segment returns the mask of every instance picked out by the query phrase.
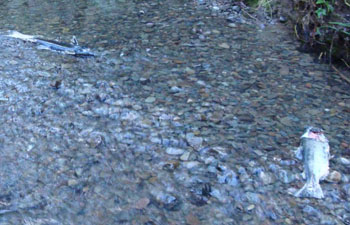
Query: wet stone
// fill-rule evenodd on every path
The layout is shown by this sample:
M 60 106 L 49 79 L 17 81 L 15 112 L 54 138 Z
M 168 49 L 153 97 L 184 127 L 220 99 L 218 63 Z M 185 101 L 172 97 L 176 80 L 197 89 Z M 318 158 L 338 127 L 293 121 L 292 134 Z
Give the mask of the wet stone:
M 184 165 L 187 169 L 191 169 L 200 165 L 200 163 L 196 161 L 188 161 L 190 162 L 185 162 L 183 163 Z
M 191 213 L 186 216 L 186 220 L 187 224 L 192 225 L 200 225 L 201 223 L 199 219 L 197 218 L 199 217 L 197 217 Z
M 147 103 L 152 103 L 156 101 L 156 98 L 152 96 L 148 97 L 145 99 L 146 104 Z
M 234 23 L 228 23 L 228 27 L 235 28 L 238 26 Z
M 10 65 L 14 65 L 18 64 L 18 61 L 12 60 L 10 60 L 9 63 Z
M 254 209 L 255 207 L 255 205 L 251 204 L 253 205 L 249 205 L 246 209 L 248 211 L 250 211 Z
M 181 155 L 186 151 L 184 150 L 179 148 L 169 147 L 166 149 L 166 153 L 170 155 Z
M 350 195 L 350 184 L 344 184 L 342 187 L 342 189 L 349 199 Z
M 217 176 L 218 178 L 218 183 L 224 184 L 225 183 L 231 186 L 236 186 L 240 183 L 239 182 L 237 178 L 237 174 L 233 171 L 231 170 L 227 170 L 223 175 L 219 175 Z
M 292 126 L 293 122 L 291 118 L 289 117 L 284 117 L 280 119 L 280 121 L 283 125 L 288 126 Z
M 190 75 L 191 75 L 195 74 L 195 70 L 191 68 L 187 67 L 186 66 L 185 71 L 186 73 Z
M 36 44 L 0 35 L 0 96 L 1 112 L 0 141 L 1 189 L 0 202 L 3 211 L 19 205 L 20 217 L 17 212 L 1 214 L 1 223 L 6 224 L 266 224 L 342 224 L 350 215 L 348 203 L 349 195 L 349 103 L 348 85 L 326 64 L 319 64 L 312 55 L 298 52 L 299 43 L 292 39 L 284 27 L 277 20 L 264 22 L 263 6 L 256 10 L 245 6 L 240 1 L 216 0 L 174 1 L 105 1 L 101 4 L 89 4 L 81 0 L 77 6 L 68 1 L 60 1 L 60 7 L 37 0 L 37 4 L 8 1 L 0 6 L 2 16 L 0 21 L 3 32 L 14 28 L 26 34 L 39 34 L 48 39 L 61 38 L 65 43 L 74 34 L 78 34 L 79 43 L 97 52 L 99 56 L 83 58 L 36 48 Z M 334 182 L 320 181 L 325 199 L 296 198 L 292 195 L 306 183 L 299 174 L 303 170 L 302 161 L 296 161 L 293 150 L 299 143 L 304 128 L 309 125 L 321 126 L 324 130 L 331 146 L 330 174 Z M 70 10 L 62 14 L 62 9 L 70 9 L 79 16 L 71 24 Z M 47 17 L 45 12 L 59 16 Z M 248 17 L 246 11 L 258 20 Z
M 278 176 L 281 181 L 286 184 L 288 184 L 294 181 L 295 179 L 295 178 L 294 174 L 289 171 L 284 170 L 280 170 L 279 172 L 278 170 Z
M 182 154 L 180 158 L 180 160 L 185 161 L 189 160 L 190 154 L 190 152 L 186 152 Z
M 213 189 L 211 192 L 211 196 L 214 197 L 222 203 L 225 203 L 226 201 L 226 197 L 221 191 L 217 189 Z
M 178 211 L 181 204 L 180 200 L 176 197 L 173 195 L 161 192 L 160 193 L 156 193 L 154 197 L 156 202 L 159 206 L 159 207 L 164 208 L 171 211 Z
M 279 22 L 284 23 L 286 23 L 288 21 L 286 17 L 282 16 L 279 17 Z
M 319 216 L 320 215 L 320 211 L 309 205 L 307 205 L 303 208 L 303 212 L 309 215 L 315 216 Z
M 102 140 L 102 135 L 98 133 L 93 132 L 93 133 L 90 134 L 87 140 L 87 141 L 90 145 L 92 147 L 96 147 L 102 143 L 103 139 Z
M 69 186 L 74 186 L 78 184 L 78 181 L 74 179 L 70 179 L 70 181 L 69 179 L 67 183 L 68 185 Z
M 232 7 L 232 10 L 236 12 L 238 12 L 242 9 L 237 5 L 236 5 Z
M 326 179 L 326 180 L 330 182 L 334 182 L 336 183 L 341 181 L 342 177 L 341 173 L 340 173 L 337 171 L 333 171 L 329 173 Z
M 82 175 L 83 173 L 83 169 L 81 168 L 79 168 L 75 170 L 75 173 L 78 177 Z
M 231 47 L 226 43 L 222 43 L 218 45 L 220 46 L 219 47 L 224 49 L 228 49 Z
M 347 166 L 350 165 L 350 160 L 344 157 L 340 157 L 339 159 L 340 163 Z
M 135 203 L 134 207 L 137 209 L 143 209 L 147 207 L 150 202 L 150 199 L 146 198 L 142 198 L 140 199 Z
M 203 138 L 199 137 L 197 137 L 192 133 L 187 133 L 186 135 L 186 139 L 190 146 L 197 150 L 200 148 L 201 148 L 203 142 Z
M 264 185 L 266 185 L 274 183 L 275 180 L 273 176 L 271 176 L 273 175 L 267 172 L 262 171 L 258 173 L 258 176 L 261 181 Z

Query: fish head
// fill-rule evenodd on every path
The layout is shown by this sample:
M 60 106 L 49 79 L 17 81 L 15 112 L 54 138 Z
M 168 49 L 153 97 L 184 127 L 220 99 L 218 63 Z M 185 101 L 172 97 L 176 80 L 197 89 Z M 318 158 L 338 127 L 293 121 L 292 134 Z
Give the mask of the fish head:
M 87 56 L 97 56 L 88 48 L 87 48 L 79 46 L 74 46 L 74 55 Z
M 301 137 L 302 138 L 306 138 L 313 139 L 319 141 L 328 143 L 328 139 L 325 137 L 324 132 L 321 128 L 313 127 L 308 127 L 305 132 Z

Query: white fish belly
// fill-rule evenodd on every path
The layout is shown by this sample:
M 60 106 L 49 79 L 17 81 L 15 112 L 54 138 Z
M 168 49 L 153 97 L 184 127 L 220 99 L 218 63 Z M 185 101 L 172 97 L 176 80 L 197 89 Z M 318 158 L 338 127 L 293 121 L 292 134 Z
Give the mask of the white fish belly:
M 304 157 L 305 155 L 304 164 L 306 172 L 307 173 L 314 176 L 316 180 L 319 180 L 324 178 L 328 175 L 329 169 L 329 154 L 327 151 L 327 144 L 323 143 L 315 142 L 307 142 L 310 144 L 305 144 L 304 149 Z

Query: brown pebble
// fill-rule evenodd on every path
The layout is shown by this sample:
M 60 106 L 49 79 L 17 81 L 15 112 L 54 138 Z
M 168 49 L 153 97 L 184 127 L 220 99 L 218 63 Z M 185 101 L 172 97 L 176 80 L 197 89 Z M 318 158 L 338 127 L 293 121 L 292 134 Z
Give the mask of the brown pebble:
M 311 83 L 307 83 L 304 85 L 308 88 L 311 88 L 312 87 Z
M 151 201 L 147 198 L 142 198 L 140 199 L 135 203 L 134 208 L 139 209 L 143 209 L 147 207 L 147 206 L 150 202 Z
M 289 68 L 285 66 L 281 67 L 279 71 L 280 75 L 288 75 L 289 73 Z
M 342 148 L 348 148 L 349 146 L 350 145 L 345 142 L 342 142 L 341 145 Z
M 187 224 L 192 225 L 199 225 L 200 223 L 199 219 L 194 215 L 191 213 L 186 216 L 186 220 Z
M 176 64 L 184 64 L 186 62 L 179 60 L 176 59 L 172 61 Z
M 326 179 L 327 181 L 332 182 L 338 183 L 341 179 L 341 173 L 340 173 L 337 171 L 333 171 L 330 173 L 329 174 Z

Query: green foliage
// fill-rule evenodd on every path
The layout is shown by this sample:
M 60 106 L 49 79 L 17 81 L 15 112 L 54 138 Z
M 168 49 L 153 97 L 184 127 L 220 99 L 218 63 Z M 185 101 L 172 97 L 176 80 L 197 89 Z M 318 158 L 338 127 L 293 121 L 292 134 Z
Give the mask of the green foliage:
M 316 13 L 318 18 L 320 18 L 327 15 L 326 10 L 322 8 L 318 8 L 315 12 Z
M 317 0 L 316 3 L 319 7 L 315 12 L 318 18 L 323 18 L 321 17 L 326 16 L 332 13 L 334 10 L 333 3 L 334 5 L 334 0 Z
M 273 8 L 273 4 L 274 4 L 276 3 L 272 0 L 258 0 L 258 8 L 263 8 L 265 11 L 266 12 L 270 14 L 270 18 L 272 18 Z
M 334 30 L 335 30 L 339 32 L 341 32 L 349 36 L 350 36 L 350 32 L 347 31 L 347 28 L 350 28 L 350 23 L 334 22 L 330 22 L 328 23 L 334 26 L 324 26 L 326 27 Z M 333 25 L 337 25 L 335 26 Z
M 295 31 L 298 38 L 303 41 L 306 45 L 312 48 L 316 52 L 320 53 L 320 57 L 327 55 L 327 59 L 330 63 L 335 60 L 340 60 L 346 64 L 350 69 L 350 23 L 345 16 L 350 8 L 350 0 L 292 0 L 296 1 L 294 7 L 298 14 L 298 18 L 296 21 Z
M 338 25 L 345 27 L 350 28 L 350 23 L 335 22 L 329 22 L 329 24 Z

